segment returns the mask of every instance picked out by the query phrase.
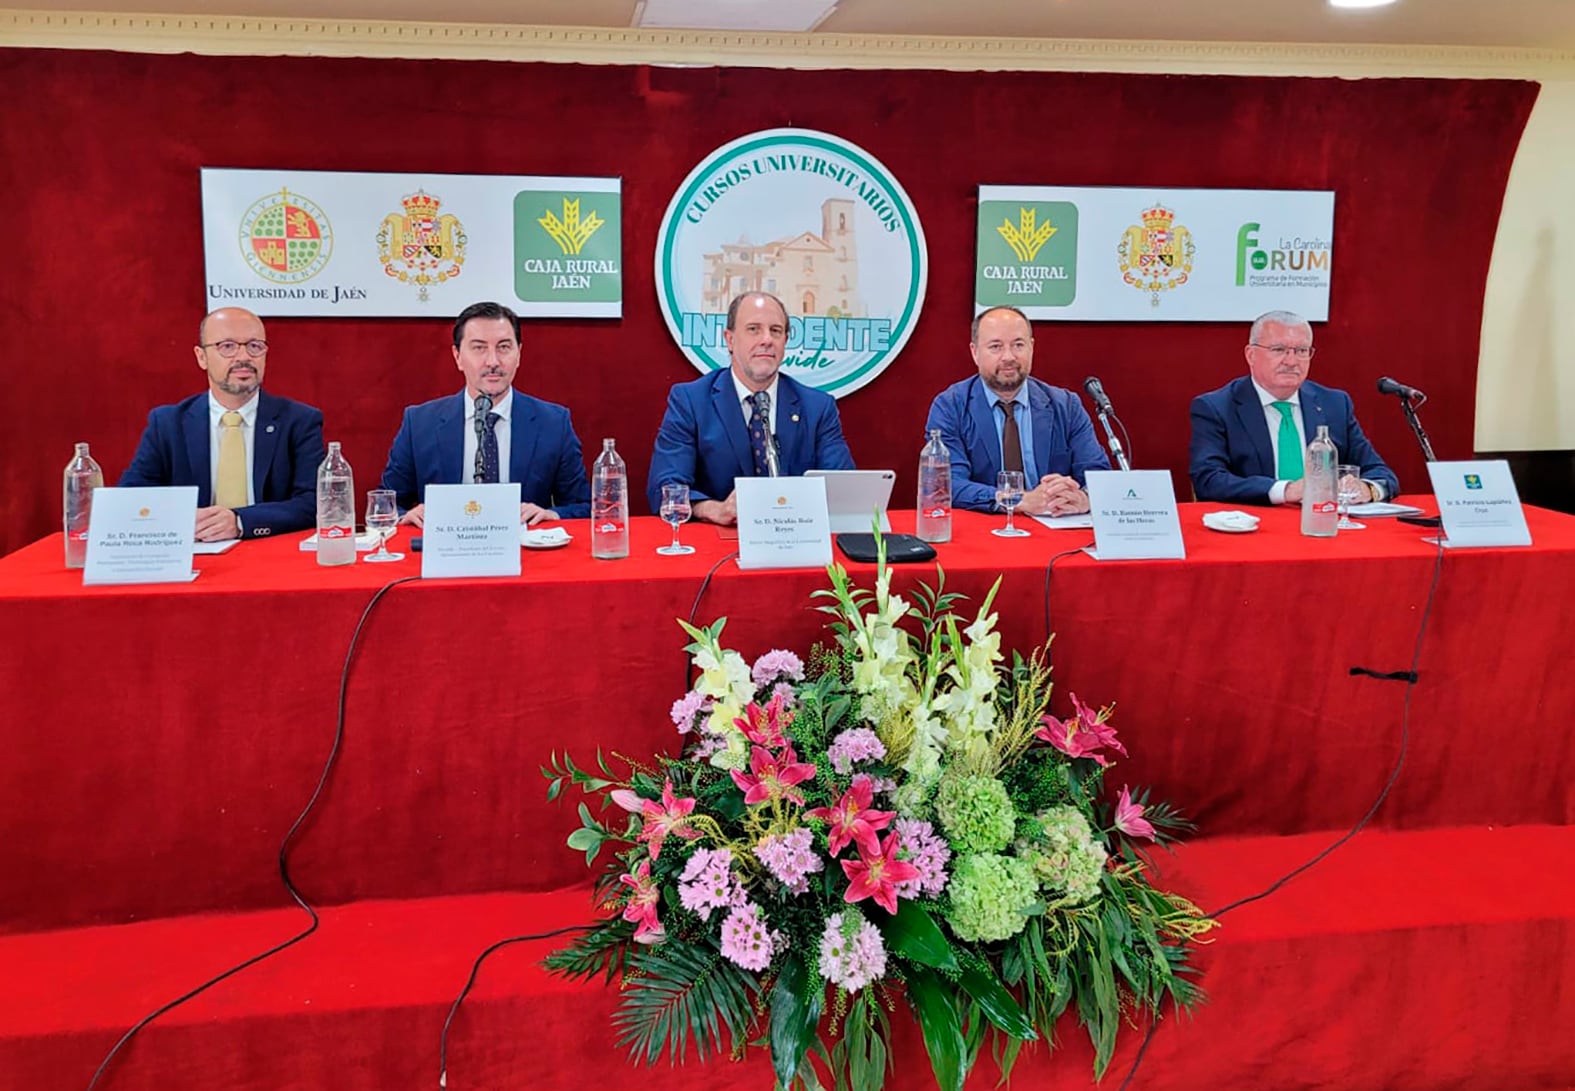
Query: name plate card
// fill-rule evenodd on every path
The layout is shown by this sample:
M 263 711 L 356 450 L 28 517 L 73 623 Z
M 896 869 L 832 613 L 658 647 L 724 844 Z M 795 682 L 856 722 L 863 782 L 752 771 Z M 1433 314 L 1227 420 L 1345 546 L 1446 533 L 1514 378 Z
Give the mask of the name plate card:
M 1183 559 L 1185 554 L 1171 474 L 1163 470 L 1135 470 L 1131 471 L 1088 471 L 1086 478 L 1098 559 Z
M 90 514 L 87 552 L 83 575 L 84 585 L 102 585 L 189 582 L 197 577 L 192 567 L 196 505 L 198 491 L 197 486 L 95 488 Z
M 1503 546 L 1528 546 L 1532 541 L 1515 483 L 1505 460 L 1479 461 L 1430 462 L 1427 466 L 1442 520 L 1446 547 Z
M 422 566 L 422 578 L 517 576 L 521 573 L 520 536 L 520 487 L 519 483 L 474 485 L 428 485 L 425 491 Z
M 735 480 L 739 544 L 739 568 L 744 569 L 823 567 L 831 562 L 830 524 L 824 479 L 816 477 L 778 477 L 774 478 L 739 478 Z

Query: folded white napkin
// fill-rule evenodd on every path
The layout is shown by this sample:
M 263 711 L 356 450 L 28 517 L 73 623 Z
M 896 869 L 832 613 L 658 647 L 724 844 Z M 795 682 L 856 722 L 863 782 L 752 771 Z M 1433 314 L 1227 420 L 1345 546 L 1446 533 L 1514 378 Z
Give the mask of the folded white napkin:
M 548 548 L 568 544 L 573 538 L 561 527 L 549 528 L 521 528 L 521 542 L 522 546 L 533 548 Z
M 1261 520 L 1258 516 L 1238 510 L 1219 511 L 1203 514 L 1202 520 L 1205 526 L 1218 531 L 1239 533 L 1256 530 Z

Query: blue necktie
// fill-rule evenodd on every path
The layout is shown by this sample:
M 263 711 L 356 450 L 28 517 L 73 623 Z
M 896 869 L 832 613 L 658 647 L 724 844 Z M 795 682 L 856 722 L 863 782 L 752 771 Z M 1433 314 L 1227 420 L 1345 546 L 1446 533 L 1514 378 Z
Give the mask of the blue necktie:
M 769 466 L 767 452 L 767 428 L 769 419 L 770 395 L 766 391 L 755 392 L 752 399 L 753 409 L 748 429 L 754 464 L 754 475 L 760 477 L 769 476 Z
M 499 451 L 495 427 L 500 415 L 495 412 L 486 411 L 481 403 L 485 400 L 490 407 L 490 400 L 483 397 L 477 400 L 478 441 L 473 476 L 475 484 L 494 484 L 500 482 Z

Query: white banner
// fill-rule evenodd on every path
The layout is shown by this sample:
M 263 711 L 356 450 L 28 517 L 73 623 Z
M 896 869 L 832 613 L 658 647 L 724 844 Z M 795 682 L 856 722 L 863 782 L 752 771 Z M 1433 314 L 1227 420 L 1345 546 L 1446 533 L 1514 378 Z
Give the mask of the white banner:
M 983 186 L 979 188 L 975 308 L 1014 305 L 1036 320 L 1128 321 L 1248 321 L 1271 309 L 1291 310 L 1312 321 L 1327 321 L 1331 278 L 1334 192 L 1304 191 L 1018 186 Z
M 609 178 L 203 169 L 201 175 L 207 310 L 233 303 L 266 316 L 452 317 L 472 302 L 491 299 L 529 317 L 620 317 L 622 300 L 621 179 Z

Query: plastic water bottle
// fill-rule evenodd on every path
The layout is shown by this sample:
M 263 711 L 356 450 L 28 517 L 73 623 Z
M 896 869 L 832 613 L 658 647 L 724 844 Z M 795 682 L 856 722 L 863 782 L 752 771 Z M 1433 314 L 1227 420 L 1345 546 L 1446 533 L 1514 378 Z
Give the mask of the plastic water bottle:
M 1338 451 L 1328 434 L 1328 425 L 1319 425 L 1315 437 L 1306 450 L 1304 468 L 1301 529 L 1304 536 L 1333 537 L 1337 532 L 1337 479 Z
M 629 536 L 628 525 L 629 511 L 627 471 L 625 463 L 615 450 L 614 439 L 606 438 L 603 442 L 603 449 L 593 466 L 591 489 L 591 542 L 593 559 L 622 559 L 629 555 Z
M 319 565 L 330 566 L 353 564 L 356 558 L 355 535 L 355 491 L 351 466 L 342 454 L 340 442 L 329 442 L 327 455 L 318 470 L 316 492 L 317 522 L 317 561 Z
M 103 475 L 100 467 L 90 455 L 88 443 L 80 442 L 75 445 L 75 455 L 65 468 L 63 502 L 66 567 L 79 569 L 85 566 L 93 490 L 103 486 Z
M 931 429 L 919 460 L 917 503 L 917 538 L 927 542 L 938 543 L 950 541 L 952 533 L 952 496 L 949 452 L 942 439 L 940 429 Z

